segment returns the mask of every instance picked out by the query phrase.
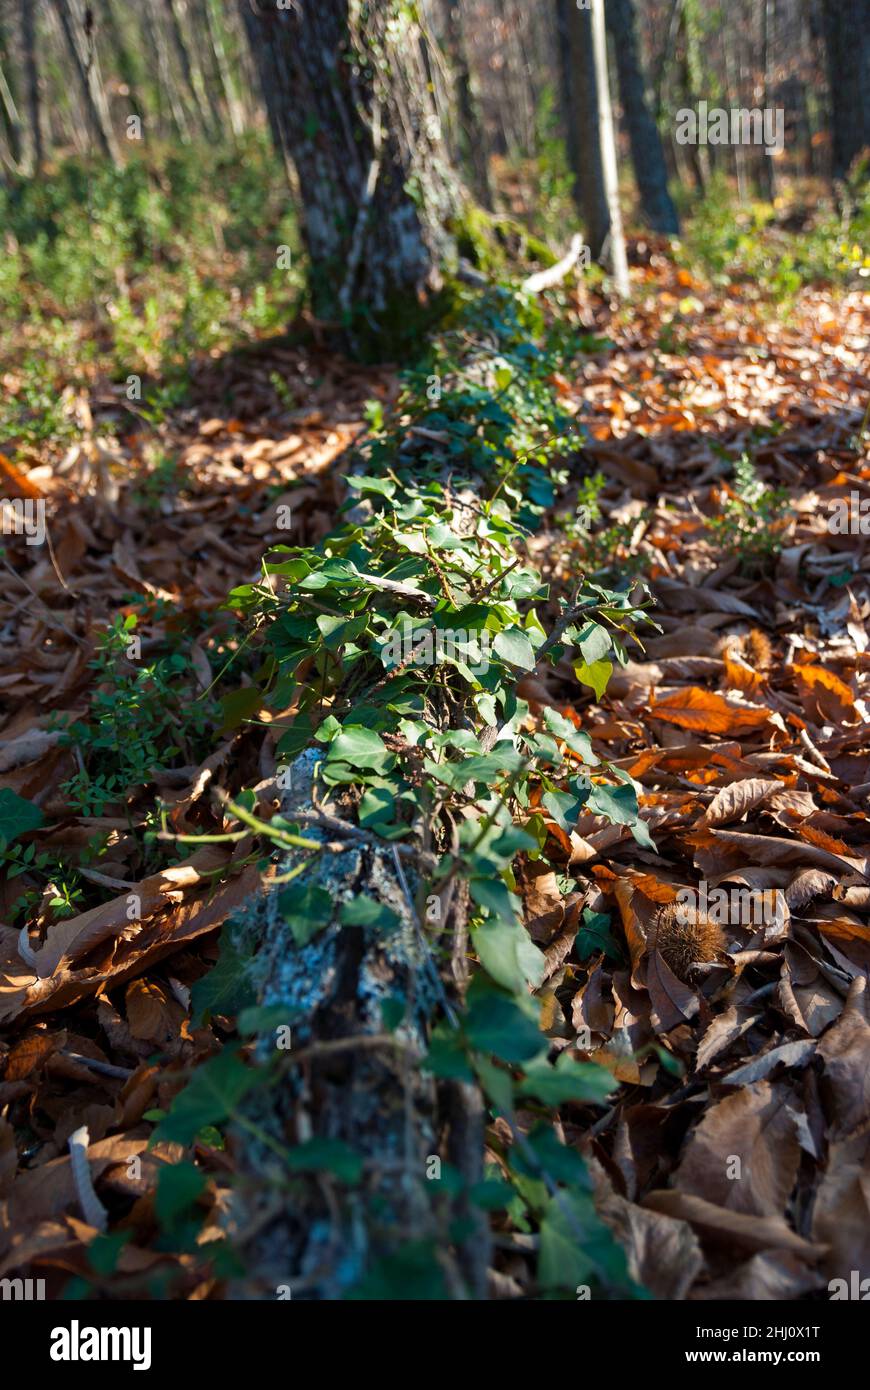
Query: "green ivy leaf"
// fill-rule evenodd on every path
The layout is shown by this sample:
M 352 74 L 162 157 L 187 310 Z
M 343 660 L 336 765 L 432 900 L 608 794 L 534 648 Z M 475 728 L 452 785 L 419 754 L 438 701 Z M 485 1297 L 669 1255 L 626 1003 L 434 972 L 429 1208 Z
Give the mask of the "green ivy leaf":
M 545 1042 L 540 1032 L 537 1021 L 522 1009 L 518 1000 L 478 976 L 468 991 L 468 1012 L 465 1024 L 465 1032 L 473 1047 L 509 1063 L 523 1063 L 540 1054 Z
M 267 1075 L 265 1069 L 258 1072 L 244 1064 L 235 1049 L 225 1047 L 223 1051 L 197 1068 L 188 1084 L 174 1099 L 169 1113 L 159 1124 L 152 1134 L 150 1144 L 166 1141 L 189 1145 L 203 1127 L 225 1121 L 235 1113 L 241 1100 L 253 1089 L 264 1082 Z
M 611 920 L 609 914 L 597 914 L 586 908 L 583 912 L 583 922 L 575 942 L 575 950 L 580 960 L 585 961 L 600 950 L 612 961 L 621 964 L 625 964 L 625 956 L 620 945 L 613 936 L 611 930 Z
M 535 651 L 527 635 L 520 629 L 516 627 L 508 627 L 496 635 L 493 645 L 496 654 L 509 664 L 526 671 L 532 670 L 536 664 Z
M 597 660 L 591 663 L 583 661 L 575 663 L 574 671 L 580 683 L 593 689 L 597 699 L 601 700 L 613 670 L 613 664 L 608 660 Z
M 330 1172 L 342 1182 L 353 1185 L 360 1180 L 363 1170 L 363 1158 L 343 1141 L 322 1137 L 315 1137 L 289 1150 L 286 1157 L 286 1165 L 291 1172 Z
M 538 1283 L 547 1292 L 574 1292 L 579 1284 L 586 1283 L 596 1270 L 590 1251 L 588 1237 L 598 1221 L 590 1195 L 562 1190 L 551 1197 L 540 1228 L 540 1250 L 538 1268 Z
M 377 1260 L 365 1278 L 345 1295 L 347 1300 L 377 1301 L 444 1301 L 448 1296 L 435 1242 L 409 1242 L 396 1253 Z
M 472 930 L 472 944 L 486 972 L 499 984 L 514 993 L 522 994 L 528 984 L 536 988 L 542 983 L 545 966 L 545 956 L 532 941 L 521 923 L 504 918 L 490 920 Z
M 0 837 L 8 844 L 19 836 L 39 828 L 44 822 L 44 815 L 40 808 L 33 803 L 21 797 L 8 788 L 1 788 L 0 793 Z
M 303 946 L 329 924 L 334 912 L 334 902 L 328 891 L 317 885 L 309 885 L 302 891 L 294 884 L 279 895 L 278 906 L 290 928 L 297 945 Z
M 191 993 L 192 1013 L 197 1022 L 201 1022 L 206 1013 L 234 1016 L 254 1001 L 254 990 L 246 970 L 251 960 L 239 950 L 236 937 L 237 927 L 231 922 L 226 922 L 221 932 L 218 961 L 212 969 L 192 986 Z
M 546 1104 L 556 1106 L 568 1101 L 602 1103 L 615 1088 L 616 1083 L 611 1072 L 595 1063 L 579 1063 L 563 1051 L 554 1066 L 541 1062 L 525 1069 L 524 1079 L 519 1086 L 519 1092 L 524 1095 L 533 1095 Z
M 165 1165 L 159 1169 L 154 1205 L 156 1215 L 162 1227 L 169 1227 L 196 1202 L 206 1186 L 206 1176 L 192 1163 L 183 1161 L 178 1163 Z
M 584 663 L 592 665 L 603 659 L 611 648 L 611 636 L 607 629 L 600 624 L 593 622 L 588 622 L 578 634 L 576 644 L 580 649 Z

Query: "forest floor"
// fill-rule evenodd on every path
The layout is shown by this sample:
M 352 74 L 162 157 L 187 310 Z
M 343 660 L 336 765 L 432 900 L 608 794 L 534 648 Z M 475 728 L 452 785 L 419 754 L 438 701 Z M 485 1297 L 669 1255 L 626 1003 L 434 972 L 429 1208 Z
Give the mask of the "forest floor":
M 723 297 L 648 246 L 629 313 L 571 292 L 566 303 L 590 334 L 585 359 L 554 379 L 563 409 L 588 431 L 561 508 L 577 518 L 581 480 L 600 473 L 592 526 L 553 516 L 529 546 L 544 574 L 616 570 L 650 582 L 660 628 L 597 701 L 565 664 L 529 675 L 519 688 L 535 716 L 546 705 L 577 716 L 596 748 L 643 785 L 641 808 L 656 850 L 639 848 L 626 828 L 583 814 L 570 834 L 552 824 L 547 857 L 523 866 L 528 932 L 547 954 L 541 1021 L 557 1048 L 582 1037 L 589 1057 L 611 1069 L 616 1089 L 605 1104 L 564 1107 L 562 1136 L 587 1154 L 602 1210 L 630 1254 L 634 1276 L 657 1298 L 798 1298 L 824 1290 L 832 1277 L 870 1268 L 870 1004 L 864 987 L 870 963 L 869 535 L 829 527 L 838 499 L 870 505 L 866 433 L 867 295 L 806 290 L 779 316 L 747 281 Z M 158 1178 L 180 1156 L 178 1145 L 148 1146 L 153 1127 L 192 1070 L 236 1036 L 235 1019 L 213 1003 L 203 1019 L 202 986 L 220 957 L 219 927 L 253 890 L 259 870 L 227 844 L 177 845 L 171 837 L 221 829 L 216 789 L 232 795 L 275 776 L 275 734 L 258 707 L 235 615 L 220 606 L 229 590 L 260 575 L 262 553 L 275 543 L 314 544 L 335 525 L 353 440 L 365 426 L 366 401 L 395 399 L 396 371 L 358 366 L 319 347 L 269 347 L 199 364 L 190 401 L 156 424 L 134 419 L 121 390 L 102 385 L 65 403 L 76 422 L 75 441 L 50 440 L 25 470 L 1 459 L 5 496 L 45 500 L 50 547 L 7 537 L 0 614 L 5 882 L 0 893 L 0 1277 L 27 1269 L 59 1292 L 218 1298 L 233 1150 L 216 1128 L 195 1142 L 197 1239 L 172 1245 L 165 1225 L 191 1198 Z M 751 921 L 729 911 L 702 975 L 687 978 L 673 949 L 646 952 L 654 913 L 697 880 L 752 890 L 764 910 Z M 501 1215 L 495 1291 L 508 1298 L 532 1294 L 528 1262 Z M 99 1209 L 83 1210 L 67 1145 L 84 1124 Z M 751 1172 L 734 1182 L 728 1160 L 750 1144 Z

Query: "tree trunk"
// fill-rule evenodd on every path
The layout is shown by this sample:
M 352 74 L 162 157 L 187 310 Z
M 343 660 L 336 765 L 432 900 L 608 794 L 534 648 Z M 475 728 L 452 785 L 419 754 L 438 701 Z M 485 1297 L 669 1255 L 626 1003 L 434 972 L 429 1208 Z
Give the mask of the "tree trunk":
M 613 36 L 621 99 L 628 131 L 634 169 L 644 216 L 653 230 L 669 234 L 679 234 L 678 217 L 667 186 L 667 173 L 660 135 L 647 100 L 644 75 L 640 57 L 633 0 L 609 0 L 608 18 Z
M 164 16 L 158 5 L 156 0 L 144 0 L 143 19 L 146 32 L 153 52 L 156 56 L 159 87 L 166 94 L 174 128 L 182 143 L 190 143 L 190 130 L 185 106 L 178 89 L 170 61 L 163 21 Z
M 617 160 L 610 99 L 603 0 L 592 0 L 591 9 L 569 8 L 571 63 L 571 99 L 575 154 L 578 161 L 575 171 L 578 201 L 592 255 L 609 264 L 619 295 L 628 294 L 628 272 L 618 192 Z
M 729 109 L 740 106 L 735 83 L 731 39 L 727 26 L 723 26 L 722 34 L 725 81 L 724 86 L 726 105 Z M 731 147 L 737 190 L 738 200 L 742 205 L 745 201 L 747 185 L 746 172 L 745 147 L 738 142 Z
M 7 34 L 5 27 L 5 15 L 0 12 L 0 109 L 8 137 L 10 166 L 15 168 L 17 172 L 22 172 L 27 167 L 27 134 L 20 110 L 19 68 L 12 35 Z
M 224 41 L 224 36 L 221 21 L 212 8 L 212 0 L 205 0 L 205 11 L 211 43 L 229 116 L 231 130 L 235 138 L 243 134 L 244 120 L 241 105 L 234 86 Z
M 20 16 L 29 127 L 29 138 L 31 158 L 31 170 L 38 173 L 43 164 L 44 154 L 39 86 L 39 74 L 36 53 L 35 36 L 38 0 L 21 0 Z
M 470 173 L 472 189 L 477 200 L 489 210 L 493 207 L 492 191 L 489 175 L 486 139 L 472 86 L 459 0 L 444 0 L 445 42 L 455 84 L 460 130 L 460 150 Z
M 101 0 L 98 12 L 98 20 L 106 48 L 111 56 L 113 75 L 120 78 L 127 90 L 126 99 L 130 112 L 139 116 L 144 122 L 147 118 L 149 107 L 143 96 L 143 74 L 138 52 L 134 58 L 118 14 L 113 6 L 116 0 Z M 137 47 L 142 50 L 143 45 L 139 43 Z M 26 5 L 29 0 L 22 0 Z
M 440 127 L 426 83 L 419 27 L 406 13 L 398 26 L 386 0 L 370 3 L 363 31 L 352 18 L 348 0 L 323 0 L 288 10 L 255 12 L 247 0 L 241 0 L 242 12 L 259 69 L 273 135 L 278 147 L 295 167 L 304 214 L 304 233 L 311 264 L 310 283 L 314 312 L 322 319 L 349 327 L 365 315 L 370 333 L 387 332 L 391 315 L 404 315 L 416 295 L 439 285 L 439 264 L 454 257 L 454 244 L 446 227 L 460 204 L 457 184 L 440 137 Z
M 772 0 L 763 0 L 762 17 L 762 58 L 764 105 L 765 109 L 773 109 L 773 76 L 772 69 L 774 45 L 775 14 Z M 772 155 L 763 148 L 759 148 L 760 174 L 759 182 L 762 194 L 771 203 L 776 195 L 775 168 Z
M 823 0 L 823 21 L 833 121 L 832 173 L 835 178 L 844 178 L 857 155 L 870 144 L 870 0 Z
M 220 123 L 209 105 L 200 68 L 188 45 L 184 30 L 180 0 L 163 0 L 168 13 L 169 27 L 179 66 L 186 86 L 197 109 L 202 129 L 206 135 L 220 134 Z
M 2 55 L 0 53 L 0 107 L 7 130 L 9 143 L 9 162 L 20 173 L 22 161 L 22 123 L 4 67 Z
M 581 159 L 576 145 L 577 133 L 573 112 L 573 99 L 574 79 L 572 69 L 571 44 L 571 23 L 570 12 L 574 7 L 573 0 L 556 0 L 556 30 L 558 50 L 560 104 L 562 113 L 562 123 L 565 134 L 565 149 L 570 169 L 576 174 Z M 575 198 L 579 195 L 575 187 Z
M 680 27 L 682 31 L 684 46 L 682 69 L 682 83 L 686 106 L 697 108 L 699 94 L 705 88 L 701 62 L 699 24 L 699 15 L 696 0 L 682 0 L 680 12 Z M 687 156 L 694 181 L 699 192 L 704 195 L 710 179 L 710 147 L 693 143 L 682 147 Z
M 121 163 L 120 152 L 112 125 L 107 99 L 101 76 L 98 57 L 94 40 L 92 11 L 80 0 L 53 0 L 82 91 L 92 133 L 101 151 L 118 167 Z

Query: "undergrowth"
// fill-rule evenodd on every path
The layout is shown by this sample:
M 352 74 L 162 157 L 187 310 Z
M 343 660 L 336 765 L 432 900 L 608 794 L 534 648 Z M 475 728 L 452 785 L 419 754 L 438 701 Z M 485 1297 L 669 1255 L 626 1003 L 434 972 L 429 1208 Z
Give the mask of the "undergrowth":
M 265 137 L 248 137 L 241 152 L 208 145 L 131 155 L 121 170 L 71 156 L 35 180 L 9 178 L 0 188 L 0 221 L 4 242 L 0 268 L 0 317 L 13 328 L 0 348 L 5 390 L 0 409 L 0 440 L 12 437 L 28 443 L 62 436 L 65 428 L 57 383 L 70 384 L 72 362 L 84 382 L 99 372 L 123 381 L 132 373 L 185 378 L 191 358 L 284 328 L 302 292 L 299 234 Z

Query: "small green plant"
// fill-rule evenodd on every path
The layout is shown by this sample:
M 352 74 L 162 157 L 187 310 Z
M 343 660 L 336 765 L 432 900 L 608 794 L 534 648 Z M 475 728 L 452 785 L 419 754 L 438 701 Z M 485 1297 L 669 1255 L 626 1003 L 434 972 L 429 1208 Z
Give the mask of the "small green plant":
M 738 556 L 745 572 L 764 571 L 782 546 L 782 535 L 788 503 L 788 493 L 782 488 L 769 488 L 760 480 L 750 455 L 744 452 L 734 464 L 734 486 L 727 494 L 720 514 L 707 523 L 708 528 L 722 548 Z
M 21 917 L 28 917 L 41 905 L 51 911 L 57 919 L 73 916 L 81 910 L 84 889 L 78 872 L 47 852 L 38 850 L 34 842 L 25 845 L 20 842 L 8 844 L 0 839 L 0 865 L 4 870 L 7 882 L 26 874 L 28 879 L 39 878 L 54 894 L 45 902 L 45 890 L 33 884 L 15 900 L 10 909 L 10 919 L 14 923 Z
M 137 620 L 135 613 L 119 619 L 100 637 L 98 654 L 92 665 L 97 677 L 87 723 L 79 720 L 66 729 L 63 742 L 75 748 L 80 770 L 60 788 L 72 806 L 84 815 L 102 815 L 107 806 L 123 802 L 131 789 L 138 789 L 152 781 L 155 769 L 172 767 L 180 757 L 184 763 L 196 762 L 206 755 L 217 708 L 214 702 L 193 697 L 192 664 L 178 649 L 150 664 L 138 666 L 129 658 L 135 650 L 132 640 Z
M 0 438 L 16 440 L 19 446 L 35 447 L 49 440 L 57 442 L 71 441 L 79 432 L 79 428 L 45 361 L 29 354 L 19 365 L 15 374 L 17 383 L 5 392 L 0 400 Z
M 282 376 L 277 372 L 271 372 L 269 379 L 279 401 L 286 410 L 293 410 L 298 406 L 298 402 L 294 394 Z
M 160 507 L 162 499 L 173 497 L 183 490 L 184 475 L 179 459 L 157 449 L 152 458 L 148 461 L 149 465 L 142 473 L 140 482 L 133 492 L 133 498 L 138 505 L 149 511 L 157 511 Z

